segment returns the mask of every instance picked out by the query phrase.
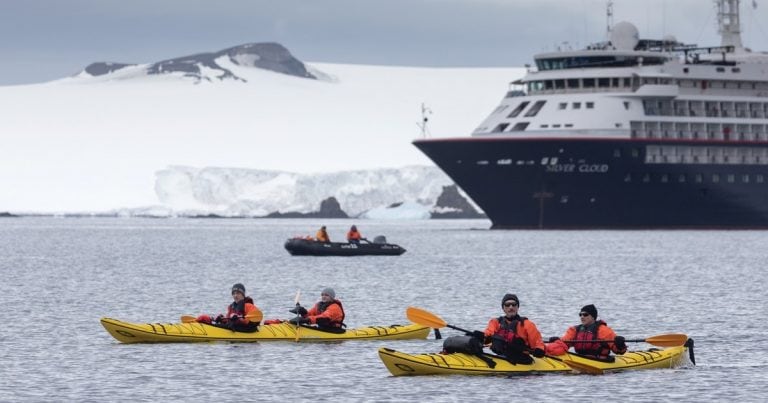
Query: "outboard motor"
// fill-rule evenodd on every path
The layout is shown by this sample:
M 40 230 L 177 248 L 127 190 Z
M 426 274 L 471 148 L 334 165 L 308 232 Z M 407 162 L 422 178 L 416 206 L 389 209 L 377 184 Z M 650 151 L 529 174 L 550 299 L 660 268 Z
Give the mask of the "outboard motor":
M 377 235 L 374 239 L 373 243 L 378 244 L 386 244 L 387 242 L 386 237 L 382 235 Z

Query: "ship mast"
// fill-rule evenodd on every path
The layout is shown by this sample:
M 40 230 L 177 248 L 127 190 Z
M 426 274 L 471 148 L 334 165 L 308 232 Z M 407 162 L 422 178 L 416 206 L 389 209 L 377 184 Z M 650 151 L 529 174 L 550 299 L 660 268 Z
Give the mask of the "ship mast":
M 741 34 L 739 7 L 740 0 L 715 0 L 718 11 L 718 16 L 719 32 L 721 35 L 721 46 L 733 46 L 737 51 L 743 49 Z
M 610 39 L 610 36 L 613 25 L 613 2 L 612 0 L 608 0 L 606 8 L 606 18 L 607 28 L 606 33 L 608 38 Z

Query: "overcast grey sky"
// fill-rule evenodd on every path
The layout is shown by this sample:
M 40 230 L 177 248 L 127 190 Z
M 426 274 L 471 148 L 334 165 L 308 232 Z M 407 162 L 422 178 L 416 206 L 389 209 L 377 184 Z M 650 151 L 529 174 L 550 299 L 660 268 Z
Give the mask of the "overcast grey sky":
M 271 41 L 283 43 L 300 61 L 423 66 L 520 66 L 531 61 L 534 53 L 553 49 L 564 41 L 578 47 L 604 38 L 606 22 L 605 10 L 606 0 L 214 0 L 0 0 L 0 85 L 46 81 L 74 74 L 95 61 L 145 63 L 201 52 L 214 51 L 244 43 Z M 703 45 L 719 45 L 714 6 L 712 0 L 614 0 L 614 21 L 633 21 L 644 38 L 673 34 L 681 41 Z M 768 50 L 768 0 L 756 0 L 758 7 L 753 9 L 751 0 L 741 0 L 745 45 L 756 50 Z

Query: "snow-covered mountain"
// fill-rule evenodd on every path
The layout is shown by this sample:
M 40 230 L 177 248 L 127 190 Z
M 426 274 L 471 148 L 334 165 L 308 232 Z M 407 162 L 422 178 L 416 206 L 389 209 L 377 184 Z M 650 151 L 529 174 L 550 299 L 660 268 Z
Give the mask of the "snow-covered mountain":
M 506 92 L 509 82 L 523 75 L 521 68 L 426 68 L 302 63 L 275 44 L 250 44 L 211 53 L 178 58 L 145 65 L 125 63 L 91 65 L 78 75 L 42 84 L 0 87 L 0 206 L 0 210 L 16 213 L 98 212 L 158 206 L 176 208 L 164 198 L 171 193 L 156 193 L 157 184 L 173 167 L 188 166 L 208 173 L 207 167 L 260 170 L 328 174 L 327 178 L 334 178 L 332 173 L 433 164 L 410 144 L 418 135 L 423 102 L 431 111 L 428 131 L 436 135 L 464 135 L 470 133 Z M 238 204 L 237 198 L 214 206 L 211 211 Z

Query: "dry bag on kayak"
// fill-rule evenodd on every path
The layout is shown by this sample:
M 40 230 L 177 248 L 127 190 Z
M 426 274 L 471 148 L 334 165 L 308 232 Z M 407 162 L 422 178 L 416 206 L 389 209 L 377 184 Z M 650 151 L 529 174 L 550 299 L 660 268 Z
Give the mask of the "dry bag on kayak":
M 452 336 L 445 339 L 443 345 L 443 351 L 446 353 L 462 353 L 474 355 L 483 360 L 490 368 L 494 368 L 496 364 L 493 360 L 485 356 L 482 342 L 476 338 L 471 336 Z

